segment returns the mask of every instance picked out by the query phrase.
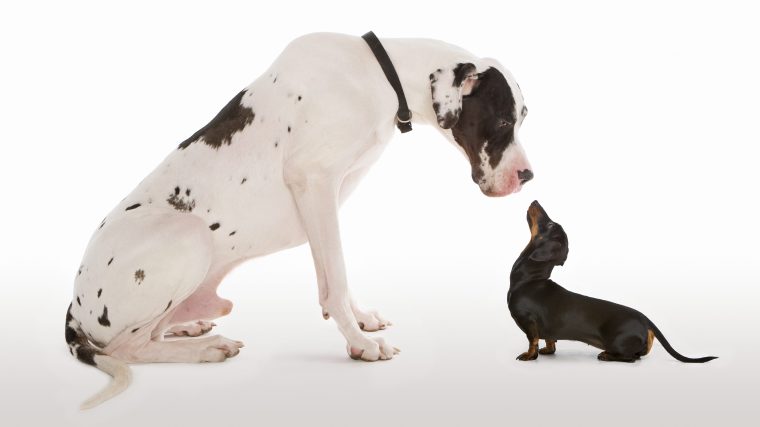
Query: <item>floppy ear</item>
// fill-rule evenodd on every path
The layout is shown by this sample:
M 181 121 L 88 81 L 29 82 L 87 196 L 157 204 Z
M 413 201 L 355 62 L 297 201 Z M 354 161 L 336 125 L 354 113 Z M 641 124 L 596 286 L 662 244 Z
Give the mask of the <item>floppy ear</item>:
M 554 241 L 546 241 L 537 248 L 530 254 L 529 259 L 540 262 L 546 262 L 555 260 L 559 257 L 561 248 L 560 244 Z
M 478 77 L 475 65 L 471 63 L 459 63 L 452 67 L 439 69 L 430 74 L 431 90 L 433 106 L 439 126 L 445 129 L 449 129 L 456 124 L 459 118 L 462 107 L 462 97 L 469 95 L 474 91 L 478 84 Z

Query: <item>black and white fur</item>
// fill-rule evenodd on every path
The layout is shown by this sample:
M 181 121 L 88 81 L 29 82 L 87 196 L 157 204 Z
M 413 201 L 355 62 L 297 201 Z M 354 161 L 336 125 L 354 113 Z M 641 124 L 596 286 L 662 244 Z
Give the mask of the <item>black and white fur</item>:
M 382 338 L 366 336 L 364 332 L 382 329 L 390 324 L 376 312 L 361 310 L 348 289 L 339 233 L 338 210 L 393 136 L 397 100 L 378 63 L 361 37 L 325 33 L 307 35 L 293 41 L 266 72 L 234 97 L 212 121 L 182 143 L 116 207 L 105 218 L 93 234 L 75 279 L 73 300 L 66 317 L 66 339 L 73 355 L 115 377 L 110 386 L 82 405 L 91 408 L 125 389 L 129 382 L 129 362 L 220 362 L 239 353 L 242 343 L 219 336 L 165 340 L 164 336 L 200 336 L 215 326 L 209 321 L 231 312 L 232 303 L 217 296 L 216 289 L 226 274 L 243 261 L 309 242 L 314 257 L 322 316 L 333 318 L 347 342 L 348 353 L 353 358 L 370 361 L 391 359 L 398 351 Z M 469 158 L 473 179 L 488 196 L 503 196 L 518 190 L 533 175 L 516 135 L 527 110 L 515 79 L 496 61 L 478 58 L 459 48 L 439 41 L 419 39 L 388 39 L 382 41 L 397 70 L 416 124 L 432 124 Z

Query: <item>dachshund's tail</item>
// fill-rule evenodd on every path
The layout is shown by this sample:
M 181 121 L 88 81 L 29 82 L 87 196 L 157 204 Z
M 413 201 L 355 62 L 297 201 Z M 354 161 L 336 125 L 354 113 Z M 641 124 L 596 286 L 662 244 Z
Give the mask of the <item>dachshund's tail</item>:
M 668 353 L 676 359 L 682 362 L 687 363 L 704 363 L 712 360 L 718 357 L 711 356 L 696 358 L 691 358 L 684 356 L 679 353 L 671 346 L 662 333 L 652 321 L 647 318 L 649 325 L 650 330 L 652 331 L 657 339 L 662 345 Z
M 65 337 L 72 355 L 76 356 L 79 361 L 93 366 L 111 375 L 113 379 L 106 388 L 102 390 L 81 405 L 80 409 L 88 409 L 98 405 L 125 390 L 131 382 L 131 370 L 127 364 L 117 359 L 107 355 L 91 344 L 83 332 L 79 323 L 71 314 L 71 310 L 72 306 L 70 304 L 66 317 Z

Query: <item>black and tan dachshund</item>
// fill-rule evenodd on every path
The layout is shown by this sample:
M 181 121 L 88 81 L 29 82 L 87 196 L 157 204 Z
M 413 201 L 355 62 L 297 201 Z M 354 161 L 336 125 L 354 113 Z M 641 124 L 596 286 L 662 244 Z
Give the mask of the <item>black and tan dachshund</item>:
M 539 353 L 545 355 L 556 353 L 556 340 L 569 340 L 580 341 L 603 350 L 598 356 L 599 360 L 610 361 L 633 362 L 650 352 L 655 336 L 671 356 L 682 362 L 691 363 L 704 363 L 717 357 L 688 358 L 678 353 L 672 348 L 658 328 L 643 314 L 629 307 L 571 292 L 549 279 L 555 265 L 564 265 L 568 254 L 568 242 L 567 235 L 559 224 L 552 221 L 538 202 L 534 201 L 528 209 L 527 217 L 531 233 L 531 240 L 516 261 L 511 271 L 508 304 L 511 315 L 522 331 L 526 334 L 529 341 L 529 350 L 516 358 L 523 361 L 536 360 Z M 546 347 L 538 349 L 539 339 L 545 339 Z

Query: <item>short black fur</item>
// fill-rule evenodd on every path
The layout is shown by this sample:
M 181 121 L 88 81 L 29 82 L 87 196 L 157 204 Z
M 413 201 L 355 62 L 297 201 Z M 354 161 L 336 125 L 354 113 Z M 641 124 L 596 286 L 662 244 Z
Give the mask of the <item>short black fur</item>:
M 569 340 L 580 341 L 603 350 L 598 356 L 598 360 L 632 362 L 649 353 L 655 336 L 671 356 L 682 362 L 691 363 L 704 363 L 716 357 L 689 358 L 678 353 L 673 349 L 660 331 L 646 316 L 634 309 L 607 301 L 578 294 L 567 290 L 550 279 L 553 268 L 558 265 L 563 265 L 569 252 L 568 239 L 561 225 L 551 220 L 538 202 L 534 201 L 528 210 L 528 221 L 531 232 L 531 240 L 513 265 L 508 296 L 508 304 L 511 315 L 519 327 L 527 336 L 529 343 L 528 351 L 519 355 L 518 360 L 535 360 L 539 354 L 554 354 L 556 340 Z M 539 351 L 538 346 L 539 339 L 545 339 L 547 346 Z

